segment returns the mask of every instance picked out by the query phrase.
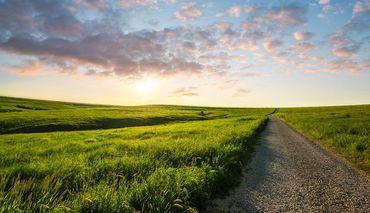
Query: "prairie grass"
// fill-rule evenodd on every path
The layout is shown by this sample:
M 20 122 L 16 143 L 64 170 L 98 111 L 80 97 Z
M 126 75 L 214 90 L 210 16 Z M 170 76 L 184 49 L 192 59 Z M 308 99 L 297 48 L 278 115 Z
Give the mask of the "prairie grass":
M 319 143 L 338 153 L 352 162 L 365 171 L 370 175 L 370 105 L 360 105 L 358 106 L 317 107 L 293 108 L 283 108 L 275 116 L 283 120 L 298 130 Z
M 271 109 L 246 109 L 204 108 L 173 106 L 150 106 L 147 114 L 139 110 L 146 107 L 113 107 L 113 109 L 126 110 L 131 109 L 132 113 L 117 114 L 113 116 L 129 117 L 145 119 L 152 116 L 176 116 L 181 113 L 200 118 L 193 120 L 173 120 L 173 122 L 148 126 L 139 126 L 102 130 L 98 129 L 86 131 L 62 131 L 58 129 L 54 132 L 6 134 L 0 135 L 0 212 L 138 212 L 195 212 L 202 209 L 207 199 L 224 192 L 237 181 L 242 166 L 246 161 L 252 150 L 258 134 L 262 130 Z M 81 109 L 53 109 L 39 110 L 25 109 L 21 112 L 10 112 L 0 113 L 0 122 L 11 116 L 21 119 L 28 112 L 30 116 L 25 118 L 31 125 L 36 112 L 50 112 L 50 114 L 40 114 L 43 123 L 53 122 L 53 116 L 60 117 L 63 122 L 73 122 L 74 116 L 83 120 L 88 117 L 110 116 L 112 114 L 101 114 L 99 106 L 94 109 L 87 107 L 90 112 L 78 117 Z M 64 110 L 70 110 L 67 114 L 59 113 Z M 103 106 L 102 110 L 111 109 Z M 54 111 L 55 115 L 48 116 Z

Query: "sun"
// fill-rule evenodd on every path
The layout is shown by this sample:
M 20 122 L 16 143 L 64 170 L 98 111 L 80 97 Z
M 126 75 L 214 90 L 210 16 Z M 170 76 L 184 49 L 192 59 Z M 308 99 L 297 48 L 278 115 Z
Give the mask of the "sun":
M 145 79 L 137 83 L 136 88 L 137 86 L 137 89 L 140 93 L 147 94 L 153 91 L 157 86 L 157 84 L 156 80 L 152 79 Z

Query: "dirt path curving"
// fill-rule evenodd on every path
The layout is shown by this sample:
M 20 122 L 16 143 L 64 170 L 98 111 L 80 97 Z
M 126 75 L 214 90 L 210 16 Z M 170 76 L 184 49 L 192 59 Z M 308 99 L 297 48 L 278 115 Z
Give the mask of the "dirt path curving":
M 270 117 L 268 124 L 262 135 L 259 145 L 257 145 L 255 155 L 252 161 L 243 171 L 243 176 L 240 185 L 229 193 L 231 194 L 225 198 L 212 200 L 206 212 L 218 212 L 222 211 L 231 212 L 370 212 L 370 182 L 329 153 L 307 139 L 295 131 L 283 122 L 275 118 Z

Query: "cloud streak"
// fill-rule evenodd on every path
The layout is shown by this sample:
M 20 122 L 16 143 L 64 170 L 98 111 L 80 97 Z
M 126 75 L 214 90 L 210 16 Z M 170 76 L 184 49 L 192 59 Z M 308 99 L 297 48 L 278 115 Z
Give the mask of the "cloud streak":
M 193 19 L 200 17 L 203 14 L 201 10 L 196 4 L 192 3 L 183 3 L 180 10 L 175 13 L 176 18 L 177 18 L 184 21 L 186 20 Z
M 197 91 L 196 93 L 197 87 L 184 87 L 179 89 L 178 89 L 174 91 L 173 92 L 172 94 L 177 97 L 186 97 L 199 96 L 199 94 Z

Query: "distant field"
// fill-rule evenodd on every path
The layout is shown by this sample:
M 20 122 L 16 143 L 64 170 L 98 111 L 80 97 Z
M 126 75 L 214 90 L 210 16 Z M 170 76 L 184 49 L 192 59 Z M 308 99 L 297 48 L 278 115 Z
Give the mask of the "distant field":
M 133 107 L 101 105 L 96 105 L 47 101 L 0 97 L 0 134 L 17 133 L 47 132 L 60 131 L 86 130 L 105 129 L 162 124 L 170 122 L 183 122 L 197 120 L 204 120 L 242 116 L 247 112 L 250 114 L 256 113 L 258 114 L 269 113 L 272 109 L 259 109 L 253 108 L 249 109 L 243 108 L 207 108 L 184 106 L 169 106 L 153 105 Z
M 370 172 L 370 105 L 361 105 L 357 106 L 320 107 L 300 108 L 282 108 L 279 113 L 275 115 L 312 139 L 340 154 L 352 162 L 356 163 L 360 168 L 364 170 L 369 174 Z
M 208 108 L 173 106 L 153 106 L 129 107 L 91 105 L 6 98 L 0 98 L 0 122 L 3 133 L 0 137 L 0 212 L 29 211 L 41 212 L 56 211 L 91 212 L 132 212 L 136 211 L 173 212 L 195 211 L 194 207 L 199 209 L 209 197 L 224 191 L 234 182 L 239 173 L 244 161 L 252 149 L 258 133 L 263 129 L 267 114 L 273 109 L 244 109 Z M 73 131 L 87 128 L 89 131 Z

